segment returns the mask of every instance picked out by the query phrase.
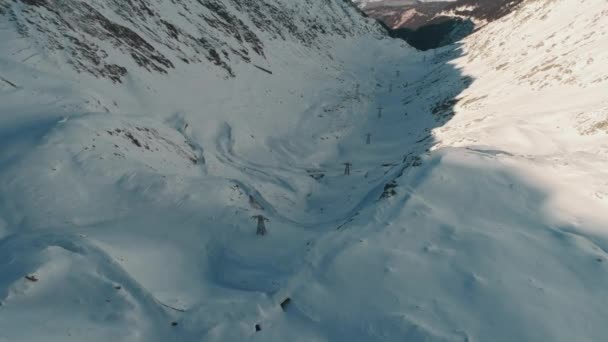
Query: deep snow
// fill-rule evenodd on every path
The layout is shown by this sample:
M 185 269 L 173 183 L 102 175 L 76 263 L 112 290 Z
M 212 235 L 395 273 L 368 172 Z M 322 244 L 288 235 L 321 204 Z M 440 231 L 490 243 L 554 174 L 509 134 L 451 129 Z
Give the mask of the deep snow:
M 265 39 L 272 76 L 246 63 L 233 64 L 235 79 L 206 64 L 181 65 L 166 75 L 137 70 L 133 65 L 122 85 L 74 72 L 44 53 L 28 59 L 31 41 L 19 37 L 8 21 L 2 23 L 0 52 L 0 83 L 0 341 L 603 341 L 608 334 L 608 283 L 606 123 L 608 119 L 608 4 L 602 0 L 529 1 L 518 11 L 485 28 L 460 44 L 421 54 L 399 42 L 380 38 L 373 32 L 346 38 L 330 34 L 320 42 L 330 54 L 292 40 Z M 268 236 L 256 236 L 255 215 L 267 216 Z M 344 176 L 344 163 L 352 163 L 351 175 Z M 283 311 L 279 303 L 292 299 Z

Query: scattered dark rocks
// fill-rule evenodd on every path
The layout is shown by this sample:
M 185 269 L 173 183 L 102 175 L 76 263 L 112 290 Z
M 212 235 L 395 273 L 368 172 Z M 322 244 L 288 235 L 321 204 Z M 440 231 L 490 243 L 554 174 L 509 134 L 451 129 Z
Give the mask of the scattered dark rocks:
M 397 186 L 397 182 L 394 180 L 384 185 L 385 186 L 382 195 L 381 194 L 380 199 L 384 199 L 389 198 L 396 195 L 397 194 L 396 190 L 395 190 Z
M 124 129 L 119 128 L 106 130 L 106 133 L 111 136 L 121 136 L 127 139 L 131 143 L 136 146 L 152 152 L 155 151 L 159 151 L 158 147 L 151 146 L 150 143 L 159 142 L 163 145 L 172 147 L 175 152 L 191 162 L 192 164 L 197 165 L 201 160 L 203 164 L 205 159 L 199 159 L 195 152 L 195 146 L 187 142 L 189 149 L 166 138 L 153 128 L 143 127 L 135 127 L 134 130 Z M 118 144 L 113 144 L 114 148 L 119 148 Z M 117 157 L 122 155 L 114 153 Z M 85 149 L 89 149 L 86 146 Z
M 142 145 L 137 138 L 134 137 L 132 133 L 128 132 L 126 132 L 125 135 L 132 143 L 138 147 L 142 148 Z
M 47 1 L 45 0 L 21 0 L 23 3 L 32 6 L 45 6 L 47 5 Z
M 318 181 L 322 180 L 325 176 L 325 175 L 322 171 L 316 170 L 306 170 L 306 171 L 310 177 L 317 181 Z

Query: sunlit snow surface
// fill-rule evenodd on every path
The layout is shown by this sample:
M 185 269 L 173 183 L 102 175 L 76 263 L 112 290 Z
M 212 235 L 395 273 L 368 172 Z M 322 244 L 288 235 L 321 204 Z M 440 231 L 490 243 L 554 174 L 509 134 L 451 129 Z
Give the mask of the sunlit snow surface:
M 421 54 L 399 42 L 364 33 L 346 38 L 329 34 L 321 43 L 330 53 L 265 36 L 269 74 L 246 63 L 235 63 L 232 79 L 210 64 L 180 64 L 168 74 L 156 74 L 132 67 L 122 85 L 76 72 L 42 52 L 28 59 L 38 47 L 18 36 L 8 21 L 0 27 L 0 258 L 0 341 L 593 341 L 608 338 L 608 137 L 608 3 L 602 0 L 529 1 L 521 9 L 478 32 L 459 45 Z M 266 237 L 256 236 L 256 214 L 268 218 Z M 344 175 L 345 163 L 352 163 L 350 175 Z M 291 298 L 283 310 L 279 304 Z

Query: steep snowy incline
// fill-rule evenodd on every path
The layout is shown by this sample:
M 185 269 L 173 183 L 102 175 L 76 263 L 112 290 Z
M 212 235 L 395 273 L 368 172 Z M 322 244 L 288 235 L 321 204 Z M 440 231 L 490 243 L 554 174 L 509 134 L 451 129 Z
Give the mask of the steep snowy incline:
M 552 201 L 557 202 L 561 215 L 571 215 L 570 220 L 578 220 L 572 211 L 584 213 L 591 217 L 599 215 L 608 203 L 608 184 L 605 180 L 607 176 L 608 148 L 605 141 L 608 118 L 608 48 L 608 5 L 604 0 L 577 1 L 532 1 L 507 17 L 491 25 L 464 42 L 462 47 L 464 56 L 454 61 L 455 66 L 475 79 L 474 83 L 455 99 L 455 115 L 446 126 L 436 130 L 435 135 L 441 145 L 460 146 L 481 150 L 490 148 L 515 156 L 523 163 L 531 166 L 547 181 L 556 182 Z
M 54 9 L 47 0 L 0 0 L 0 181 L 0 341 L 522 341 L 600 341 L 608 335 L 608 269 L 605 137 L 607 4 L 599 0 L 534 0 L 457 46 L 422 54 L 398 41 L 386 39 L 376 24 L 359 16 L 349 2 L 317 0 L 268 0 L 258 1 L 210 0 L 69 1 L 70 8 Z M 117 79 L 98 72 L 113 64 L 127 71 Z M 201 42 L 204 37 L 230 69 L 225 68 Z M 256 236 L 258 217 L 265 223 L 268 235 Z M 82 50 L 83 41 L 97 47 Z
M 178 2 L 137 0 L 133 1 L 92 1 L 70 0 L 58 2 L 43 0 L 32 1 L 28 0 L 18 1 L 3 0 L 0 4 L 0 13 L 11 27 L 32 45 L 29 51 L 19 50 L 24 55 L 33 50 L 40 50 L 58 66 L 68 65 L 78 71 L 121 82 L 130 70 L 139 67 L 151 72 L 166 73 L 182 64 L 200 63 L 205 60 L 223 69 L 227 76 L 234 77 L 233 64 L 238 63 L 264 63 L 272 48 L 266 45 L 269 37 L 282 41 L 294 41 L 303 46 L 324 52 L 325 37 L 334 35 L 344 37 L 381 31 L 372 22 L 365 24 L 358 16 L 358 12 L 346 2 L 310 0 L 296 1 L 251 1 L 187 0 Z M 13 52 L 16 43 L 9 40 L 5 51 Z
M 303 272 L 312 242 L 338 226 L 384 187 L 385 173 L 435 121 L 429 120 L 410 124 L 405 142 L 393 140 L 408 123 L 396 124 L 385 138 L 378 123 L 373 138 L 378 148 L 361 158 L 354 173 L 363 178 L 362 168 L 370 169 L 360 187 L 340 176 L 343 162 L 348 162 L 363 144 L 370 122 L 376 122 L 377 93 L 387 90 L 386 77 L 396 78 L 399 71 L 403 82 L 413 83 L 426 72 L 423 58 L 404 44 L 386 39 L 377 23 L 362 18 L 350 4 L 341 1 L 286 1 L 246 2 L 248 9 L 263 6 L 270 16 L 288 13 L 281 21 L 271 16 L 264 25 L 253 23 L 256 13 L 234 7 L 242 2 L 197 1 L 183 11 L 165 1 L 109 2 L 72 1 L 59 11 L 46 1 L 5 1 L 1 2 L 0 119 L 2 150 L 0 154 L 0 232 L 3 256 L 0 265 L 0 338 L 14 341 L 201 340 L 243 340 L 255 338 L 254 321 L 263 320 L 264 331 L 271 332 L 260 310 L 273 310 L 293 277 Z M 252 31 L 264 46 L 264 56 L 252 57 L 252 62 L 230 56 L 230 74 L 213 60 L 183 61 L 180 56 L 202 57 L 183 36 L 168 40 L 163 19 L 195 37 L 194 30 L 213 41 L 215 50 L 252 47 L 246 42 L 235 43 L 234 34 L 210 29 L 206 19 L 221 20 L 224 7 L 243 21 L 242 36 Z M 265 238 L 255 237 L 255 215 L 266 215 L 271 234 Z M 377 69 L 369 66 L 371 61 L 382 61 L 385 66 Z M 203 11 L 189 20 L 186 12 Z M 318 331 L 301 331 L 301 339 Z M 121 71 L 117 78 L 103 70 Z M 16 323 L 26 319 L 31 329 Z M 394 93 L 404 84 L 395 82 Z M 289 332 L 277 327 L 278 334 Z

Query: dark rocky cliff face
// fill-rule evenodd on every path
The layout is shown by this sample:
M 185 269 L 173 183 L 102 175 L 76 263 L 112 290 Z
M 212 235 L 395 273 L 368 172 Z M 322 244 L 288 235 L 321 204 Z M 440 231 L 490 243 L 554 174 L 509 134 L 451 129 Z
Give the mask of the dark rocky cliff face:
M 181 0 L 154 1 L 150 0 L 0 0 L 0 15 L 12 23 L 21 36 L 33 38 L 39 47 L 50 54 L 57 53 L 78 71 L 119 82 L 128 71 L 128 65 L 133 63 L 149 72 L 166 73 L 181 63 L 187 64 L 209 62 L 223 70 L 227 77 L 235 76 L 232 65 L 235 61 L 247 63 L 267 58 L 267 40 L 291 40 L 306 47 L 320 49 L 321 37 L 327 35 L 348 36 L 371 32 L 382 33 L 379 26 L 362 19 L 360 13 L 351 3 L 340 0 Z

